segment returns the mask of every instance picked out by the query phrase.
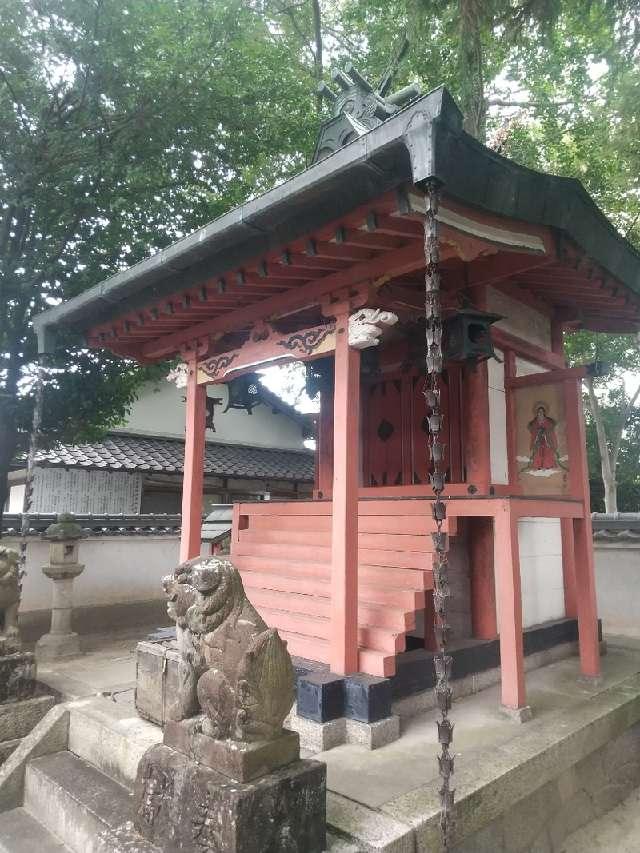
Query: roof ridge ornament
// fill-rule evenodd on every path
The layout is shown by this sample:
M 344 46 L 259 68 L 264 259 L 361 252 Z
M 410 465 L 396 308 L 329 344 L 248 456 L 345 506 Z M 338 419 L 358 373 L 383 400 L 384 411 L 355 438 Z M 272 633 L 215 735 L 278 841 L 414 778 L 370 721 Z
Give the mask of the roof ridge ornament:
M 324 82 L 319 84 L 318 91 L 332 108 L 332 116 L 321 125 L 312 161 L 314 163 L 326 158 L 345 145 L 381 124 L 401 108 L 421 94 L 421 88 L 414 83 L 404 87 L 391 94 L 386 95 L 399 62 L 406 51 L 407 41 L 376 88 L 359 72 L 351 61 L 346 63 L 344 70 L 334 67 L 331 72 L 332 81 L 338 86 L 337 92 Z

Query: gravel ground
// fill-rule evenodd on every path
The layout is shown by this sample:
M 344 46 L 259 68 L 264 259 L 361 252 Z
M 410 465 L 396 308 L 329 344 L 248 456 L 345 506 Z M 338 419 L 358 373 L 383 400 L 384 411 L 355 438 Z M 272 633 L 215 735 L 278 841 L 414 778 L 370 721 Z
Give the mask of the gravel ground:
M 640 788 L 637 788 L 630 796 L 611 811 L 581 828 L 566 839 L 562 849 L 562 853 L 640 853 Z

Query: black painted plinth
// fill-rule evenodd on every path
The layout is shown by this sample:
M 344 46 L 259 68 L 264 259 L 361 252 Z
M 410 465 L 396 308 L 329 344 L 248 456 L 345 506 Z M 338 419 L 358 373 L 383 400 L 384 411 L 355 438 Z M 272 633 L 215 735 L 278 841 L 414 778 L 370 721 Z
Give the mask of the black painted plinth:
M 168 746 L 158 744 L 146 752 L 139 764 L 134 796 L 135 812 L 134 823 L 138 832 L 166 853 L 204 853 L 320 853 L 326 848 L 326 769 L 323 763 L 308 760 L 300 761 L 251 782 L 237 783 Z
M 324 723 L 344 716 L 345 679 L 329 672 L 312 672 L 299 678 L 297 684 L 297 715 L 319 723 Z
M 18 651 L 14 653 L 0 656 L 0 703 L 24 700 L 33 697 L 36 687 L 36 665 L 34 653 Z
M 345 688 L 344 717 L 367 723 L 377 722 L 391 715 L 392 695 L 391 683 L 389 679 L 359 674 L 345 678 Z

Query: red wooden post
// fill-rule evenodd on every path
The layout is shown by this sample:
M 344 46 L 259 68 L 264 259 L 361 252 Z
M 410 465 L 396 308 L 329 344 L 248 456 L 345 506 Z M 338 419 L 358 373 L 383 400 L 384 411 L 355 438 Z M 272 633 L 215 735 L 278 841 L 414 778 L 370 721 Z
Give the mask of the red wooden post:
M 331 612 L 330 670 L 338 675 L 358 672 L 358 507 L 359 461 L 360 353 L 348 345 L 348 324 L 349 314 L 347 308 L 337 318 L 335 360 L 333 453 Z
M 498 636 L 494 571 L 494 532 L 491 518 L 478 517 L 466 519 L 469 539 L 471 566 L 471 611 L 473 636 L 479 639 L 494 639 Z
M 463 379 L 464 401 L 464 449 L 466 482 L 475 485 L 480 494 L 487 494 L 491 479 L 489 417 L 488 370 L 486 361 L 477 364 L 472 368 L 466 370 Z
M 590 509 L 590 495 L 584 419 L 579 381 L 569 380 L 564 383 L 564 389 L 567 443 L 569 450 L 569 475 L 572 494 L 582 499 L 585 517 L 573 520 L 575 581 L 575 597 L 578 622 L 580 659 L 582 676 L 596 678 L 600 676 L 600 660 L 597 618 L 597 604 L 593 550 L 593 539 Z
M 206 385 L 197 383 L 197 363 L 194 358 L 188 362 L 188 370 L 186 392 L 186 427 L 182 503 L 182 523 L 180 549 L 180 562 L 200 555 L 203 499 L 206 399 Z
M 495 555 L 499 601 L 499 623 L 501 670 L 501 689 L 502 703 L 506 708 L 516 710 L 526 707 L 523 642 L 521 587 L 518 534 L 518 517 L 511 510 L 509 505 L 506 501 L 498 511 L 494 519 L 495 541 Z
M 491 480 L 489 412 L 488 371 L 487 362 L 482 362 L 465 371 L 462 385 L 464 396 L 464 447 L 466 482 L 475 485 L 481 494 L 487 494 Z M 473 636 L 482 639 L 496 638 L 497 628 L 494 572 L 494 536 L 490 520 L 479 518 L 469 522 L 469 534 L 471 569 L 471 603 Z
M 318 418 L 316 461 L 316 496 L 326 498 L 331 496 L 333 473 L 333 389 L 327 388 L 321 391 L 321 403 Z
M 576 567 L 575 564 L 575 548 L 573 522 L 569 517 L 560 519 L 561 530 L 563 577 L 564 587 L 565 613 L 566 617 L 576 618 L 577 614 Z

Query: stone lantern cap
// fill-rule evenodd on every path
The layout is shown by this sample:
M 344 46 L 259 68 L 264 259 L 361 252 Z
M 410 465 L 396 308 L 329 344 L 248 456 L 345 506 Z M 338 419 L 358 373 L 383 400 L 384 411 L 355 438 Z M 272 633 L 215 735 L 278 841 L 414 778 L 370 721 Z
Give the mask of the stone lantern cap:
M 82 528 L 73 515 L 69 513 L 62 513 L 57 515 L 57 520 L 46 529 L 42 537 L 52 542 L 60 542 L 64 541 L 77 540 L 85 536 Z

